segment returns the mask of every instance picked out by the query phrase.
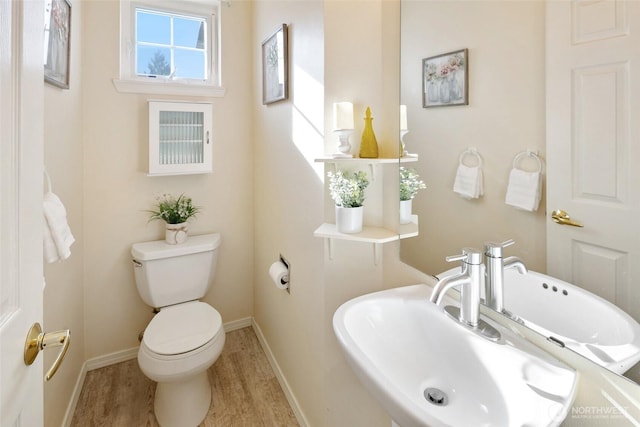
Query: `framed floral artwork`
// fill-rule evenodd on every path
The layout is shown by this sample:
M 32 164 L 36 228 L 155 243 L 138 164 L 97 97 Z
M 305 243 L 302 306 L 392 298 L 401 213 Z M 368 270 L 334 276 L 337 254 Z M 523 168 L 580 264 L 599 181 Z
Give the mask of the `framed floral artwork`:
M 70 37 L 71 23 L 71 3 L 67 0 L 45 0 L 45 7 L 44 48 L 44 77 L 45 81 L 54 85 L 65 89 L 69 88 Z
M 262 62 L 263 84 L 263 104 L 268 104 L 288 98 L 288 46 L 287 25 L 283 24 L 262 43 Z
M 422 64 L 423 90 L 423 108 L 445 106 L 468 105 L 468 49 L 459 50 L 423 59 Z

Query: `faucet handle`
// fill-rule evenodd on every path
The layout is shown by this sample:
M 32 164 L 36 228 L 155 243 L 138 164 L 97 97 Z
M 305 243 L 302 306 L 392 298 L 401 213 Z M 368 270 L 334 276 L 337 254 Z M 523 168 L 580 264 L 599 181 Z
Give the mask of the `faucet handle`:
M 474 265 L 482 263 L 482 253 L 474 248 L 462 248 L 462 254 L 444 257 L 447 262 L 461 261 L 468 264 L 474 264 Z
M 445 257 L 445 261 L 448 262 L 463 261 L 467 259 L 467 254 L 463 253 L 464 254 L 453 255 Z
M 497 258 L 502 257 L 502 249 L 515 244 L 515 240 L 510 239 L 501 243 L 487 242 L 485 244 L 485 254 L 490 257 Z

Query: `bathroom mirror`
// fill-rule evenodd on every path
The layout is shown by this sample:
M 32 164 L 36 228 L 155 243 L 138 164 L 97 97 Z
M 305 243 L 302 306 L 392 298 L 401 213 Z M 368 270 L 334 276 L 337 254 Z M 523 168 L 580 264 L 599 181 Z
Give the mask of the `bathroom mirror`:
M 403 138 L 406 152 L 418 156 L 418 161 L 405 165 L 415 169 L 428 186 L 413 199 L 413 213 L 419 220 L 419 236 L 401 240 L 400 256 L 402 261 L 430 275 L 436 275 L 458 265 L 445 262 L 445 256 L 459 254 L 464 246 L 482 249 L 485 242 L 500 242 L 513 239 L 515 244 L 505 249 L 504 256 L 519 256 L 531 271 L 547 272 L 545 183 L 546 169 L 545 2 L 439 1 L 401 0 L 401 35 L 400 104 L 406 105 L 407 131 Z M 431 105 L 425 109 L 425 97 L 429 97 L 429 73 L 424 71 L 423 60 L 464 49 L 466 53 L 468 105 Z M 540 206 L 533 212 L 519 210 L 505 204 L 505 196 L 510 172 L 518 155 L 527 151 L 537 153 L 543 163 L 543 182 Z M 482 161 L 484 195 L 478 198 L 466 199 L 452 191 L 458 165 L 474 166 Z M 521 156 L 518 160 L 522 169 L 535 169 L 538 165 L 532 156 Z M 640 382 L 640 363 L 624 375 Z M 474 151 L 478 156 L 465 154 Z

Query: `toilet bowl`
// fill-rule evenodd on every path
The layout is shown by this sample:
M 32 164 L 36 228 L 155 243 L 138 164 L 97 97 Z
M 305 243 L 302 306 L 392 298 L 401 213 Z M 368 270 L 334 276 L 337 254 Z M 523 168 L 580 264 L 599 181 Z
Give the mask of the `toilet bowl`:
M 159 241 L 134 244 L 132 250 L 136 283 L 141 296 L 146 303 L 159 309 L 144 331 L 138 354 L 138 363 L 141 370 L 146 376 L 157 383 L 154 402 L 154 410 L 158 423 L 163 427 L 187 427 L 199 425 L 205 417 L 211 405 L 211 385 L 208 375 L 208 368 L 212 366 L 219 356 L 225 343 L 225 334 L 220 313 L 211 306 L 196 299 L 203 296 L 209 288 L 209 284 L 217 259 L 217 250 L 221 237 L 217 234 L 191 237 L 188 242 L 178 247 Z
M 157 382 L 154 410 L 160 426 L 196 426 L 205 418 L 211 403 L 211 387 L 208 377 L 207 370 L 219 357 L 225 342 L 225 336 L 221 317 L 218 312 L 206 303 L 195 301 L 164 308 L 157 314 L 145 330 L 138 356 L 138 362 L 141 370 L 150 379 Z

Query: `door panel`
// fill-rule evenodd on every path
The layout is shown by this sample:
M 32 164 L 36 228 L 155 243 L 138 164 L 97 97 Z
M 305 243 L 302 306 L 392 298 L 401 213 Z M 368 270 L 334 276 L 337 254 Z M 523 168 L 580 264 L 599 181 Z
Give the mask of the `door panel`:
M 549 210 L 561 209 L 567 211 L 572 219 L 583 224 L 583 228 L 557 224 L 549 219 L 547 227 L 547 265 L 549 274 L 578 285 L 616 304 L 640 321 L 640 189 L 640 48 L 640 2 L 571 0 L 547 2 L 547 155 L 548 159 L 547 206 Z
M 43 34 L 44 4 L 39 1 L 0 0 L 0 234 L 0 426 L 43 426 L 43 381 L 42 356 L 28 368 L 24 362 L 24 344 L 29 329 L 34 322 L 42 322 L 43 284 L 42 247 L 43 81 Z

